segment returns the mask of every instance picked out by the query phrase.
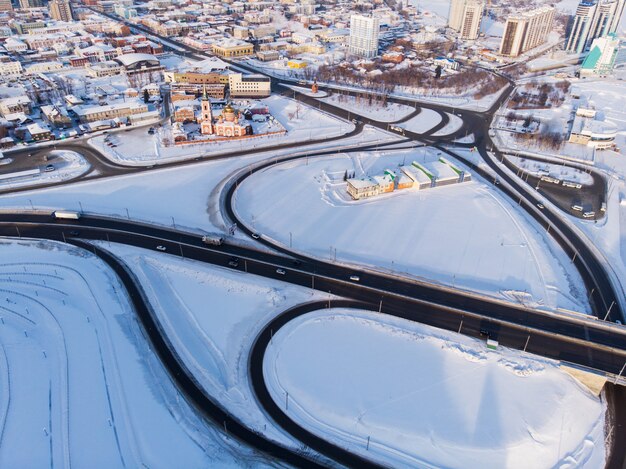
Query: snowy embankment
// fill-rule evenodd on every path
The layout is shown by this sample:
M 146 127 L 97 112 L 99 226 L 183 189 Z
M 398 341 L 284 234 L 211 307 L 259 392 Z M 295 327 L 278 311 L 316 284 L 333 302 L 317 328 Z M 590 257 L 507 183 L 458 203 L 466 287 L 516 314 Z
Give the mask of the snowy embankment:
M 332 309 L 308 314 L 294 320 L 275 333 L 264 360 L 264 376 L 274 400 L 288 415 L 302 426 L 327 440 L 391 467 L 445 467 L 454 468 L 603 467 L 605 455 L 604 432 L 604 404 L 553 362 L 501 347 L 496 351 L 486 350 L 485 342 L 408 321 L 362 311 Z
M 341 136 L 354 130 L 354 125 L 296 101 L 279 95 L 273 95 L 260 101 L 269 108 L 271 115 L 275 117 L 287 131 L 287 133 L 254 137 L 184 145 L 173 145 L 166 146 L 162 143 L 163 139 L 162 128 L 150 136 L 146 128 L 134 130 L 117 135 L 115 139 L 116 147 L 112 148 L 105 143 L 104 136 L 95 137 L 88 142 L 111 160 L 121 164 L 142 166 L 191 159 L 201 156 L 217 156 L 233 152 L 289 144 L 306 143 L 314 140 Z
M 262 462 L 259 456 L 228 438 L 199 419 L 175 387 L 145 338 L 123 286 L 106 265 L 86 251 L 55 242 L 16 240 L 3 240 L 0 244 L 0 278 L 2 282 L 2 305 L 0 314 L 0 467 L 197 467 L 218 466 L 237 467 L 244 463 Z
M 436 160 L 439 156 L 431 148 L 390 152 L 365 152 L 312 161 L 307 165 L 293 162 L 273 166 L 252 175 L 236 190 L 235 207 L 240 219 L 255 230 L 283 245 L 315 257 L 371 267 L 377 270 L 394 272 L 536 307 L 557 308 L 586 312 L 590 310 L 583 281 L 559 247 L 532 219 L 488 185 L 475 178 L 472 182 L 422 190 L 407 189 L 359 201 L 352 201 L 346 191 L 345 172 L 354 172 L 357 176 L 381 174 L 387 168 L 399 173 L 398 165 Z
M 179 355 L 198 383 L 228 411 L 252 429 L 293 448 L 297 448 L 299 444 L 275 425 L 258 406 L 249 381 L 248 355 L 257 334 L 269 320 L 279 313 L 300 303 L 329 298 L 326 294 L 236 271 L 226 267 L 222 268 L 137 248 L 102 242 L 101 247 L 114 253 L 130 266 L 142 285 L 162 327 Z
M 36 168 L 26 174 L 24 172 L 10 173 L 5 173 L 0 176 L 0 189 L 5 190 L 9 190 L 28 187 L 35 187 L 47 184 L 60 182 L 76 178 L 86 173 L 91 169 L 91 165 L 87 162 L 83 156 L 73 151 L 57 150 L 49 151 L 47 163 L 40 168 Z M 44 167 L 49 165 L 55 168 L 50 171 L 45 171 Z
M 338 94 L 336 93 L 319 100 L 332 105 L 372 120 L 383 122 L 395 122 L 405 118 L 417 110 L 413 107 L 390 102 L 384 104 L 374 101 L 370 104 L 367 97 L 363 98 L 358 98 L 354 96 Z
M 442 121 L 441 115 L 436 111 L 426 108 L 422 108 L 420 113 L 418 115 L 403 123 L 398 124 L 398 126 L 406 130 L 417 133 L 423 133 L 428 131 L 437 125 Z
M 319 90 L 315 93 L 313 93 L 311 87 L 307 87 L 285 84 L 282 85 L 293 90 L 311 97 L 320 98 L 324 98 L 328 96 L 328 93 L 324 91 Z

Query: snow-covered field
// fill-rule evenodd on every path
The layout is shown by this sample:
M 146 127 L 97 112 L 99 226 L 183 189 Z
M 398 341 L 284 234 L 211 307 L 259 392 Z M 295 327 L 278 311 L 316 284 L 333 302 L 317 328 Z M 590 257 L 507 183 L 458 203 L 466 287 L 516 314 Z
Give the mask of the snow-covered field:
M 426 132 L 439 124 L 442 120 L 440 114 L 433 110 L 425 108 L 422 108 L 421 113 L 405 122 L 396 125 L 406 130 L 418 133 L 422 133 Z
M 279 95 L 273 95 L 261 101 L 270 108 L 270 112 L 288 132 L 285 134 L 269 135 L 245 139 L 237 139 L 190 145 L 177 145 L 163 146 L 160 130 L 150 136 L 145 128 L 124 132 L 116 136 L 115 141 L 118 147 L 112 148 L 106 145 L 104 140 L 105 136 L 99 136 L 90 140 L 91 144 L 114 162 L 132 165 L 149 165 L 190 159 L 200 156 L 218 155 L 230 152 L 243 151 L 250 148 L 261 148 L 284 144 L 301 142 L 303 143 L 323 137 L 328 138 L 342 135 L 350 132 L 354 129 L 354 125 L 293 100 Z
M 302 164 L 298 162 L 280 164 L 254 174 L 239 186 L 235 200 L 237 213 L 253 229 L 283 245 L 292 244 L 293 249 L 318 257 L 369 266 L 378 270 L 400 272 L 430 281 L 551 309 L 559 307 L 584 312 L 590 311 L 582 280 L 558 246 L 530 219 L 488 185 L 476 181 L 420 191 L 406 190 L 355 202 L 346 195 L 345 171 L 354 171 L 356 176 L 382 174 L 384 169 L 398 170 L 398 165 L 429 161 L 438 157 L 430 148 L 392 152 L 355 153 Z
M 400 104 L 388 102 L 385 106 L 375 102 L 370 106 L 365 98 L 359 99 L 353 96 L 339 94 L 335 93 L 328 97 L 320 99 L 322 101 L 360 115 L 366 118 L 382 122 L 394 122 L 404 118 L 415 112 L 415 108 Z
M 143 286 L 159 320 L 178 353 L 203 388 L 231 413 L 251 428 L 292 447 L 297 447 L 298 443 L 275 426 L 260 409 L 254 397 L 248 377 L 248 355 L 256 335 L 273 316 L 297 304 L 329 297 L 318 292 L 224 268 L 122 245 L 101 243 L 102 247 L 118 255 L 131 267 Z
M 264 361 L 264 375 L 274 399 L 299 424 L 334 443 L 393 467 L 442 467 L 457 468 L 602 467 L 604 463 L 604 404 L 553 362 L 501 347 L 496 351 L 489 351 L 481 341 L 402 320 L 367 312 L 341 309 L 331 309 L 308 314 L 289 323 L 275 334 Z
M 123 287 L 107 266 L 88 252 L 55 242 L 4 239 L 0 244 L 0 278 L 2 285 L 2 306 L 0 312 L 0 467 L 209 467 L 239 467 L 243 464 L 261 464 L 264 460 L 200 420 L 174 386 L 146 340 Z
M 75 178 L 84 174 L 91 169 L 91 165 L 85 160 L 83 156 L 73 151 L 58 150 L 54 150 L 49 153 L 49 159 L 37 174 L 27 175 L 20 175 L 20 172 L 16 173 L 8 173 L 0 175 L 0 189 L 12 189 L 28 187 L 35 187 L 47 184 L 59 182 Z M 44 171 L 44 167 L 51 164 L 55 169 L 52 171 Z

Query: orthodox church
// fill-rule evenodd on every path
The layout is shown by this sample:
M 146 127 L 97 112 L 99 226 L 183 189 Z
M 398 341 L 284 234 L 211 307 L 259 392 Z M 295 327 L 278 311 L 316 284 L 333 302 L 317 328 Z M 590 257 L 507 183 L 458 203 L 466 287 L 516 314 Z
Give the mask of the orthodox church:
M 201 103 L 201 113 L 199 121 L 201 134 L 206 135 L 214 135 L 224 137 L 240 137 L 252 134 L 252 127 L 241 114 L 241 113 L 233 108 L 231 104 L 227 104 L 222 110 L 221 114 L 216 118 L 213 117 L 210 100 L 207 96 L 205 87 Z

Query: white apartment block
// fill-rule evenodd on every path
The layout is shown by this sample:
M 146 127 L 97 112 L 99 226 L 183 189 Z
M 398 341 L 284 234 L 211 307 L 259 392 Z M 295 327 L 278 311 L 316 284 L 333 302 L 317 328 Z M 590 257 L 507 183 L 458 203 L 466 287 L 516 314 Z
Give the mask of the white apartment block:
M 448 22 L 448 26 L 452 29 L 456 30 L 459 34 L 460 38 L 472 40 L 478 38 L 485 4 L 481 1 L 477 0 L 451 0 Z
M 84 105 L 75 106 L 73 110 L 77 115 L 81 122 L 85 123 L 108 119 L 125 118 L 133 115 L 142 114 L 148 112 L 148 106 L 142 102 L 137 101 L 135 102 L 125 102 L 112 104 L 103 106 L 93 105 L 88 106 Z
M 107 61 L 103 62 L 99 62 L 92 64 L 88 64 L 85 68 L 89 76 L 93 78 L 98 78 L 110 76 L 115 76 L 120 74 L 124 71 L 124 67 L 115 61 Z
M 22 66 L 20 62 L 16 61 L 9 61 L 5 62 L 0 62 L 0 77 L 19 77 L 22 73 Z
M 463 20 L 460 32 L 461 39 L 467 39 L 472 40 L 478 38 L 485 4 L 482 2 L 475 2 L 473 1 L 466 3 L 464 11 Z
M 45 62 L 38 62 L 27 65 L 24 70 L 25 75 L 34 75 L 42 73 L 45 73 L 62 70 L 64 68 L 62 63 L 55 61 L 49 61 Z
M 373 58 L 378 55 L 379 35 L 379 19 L 374 17 L 359 15 L 352 15 L 350 21 L 349 53 L 366 58 Z
M 537 9 L 509 17 L 506 23 L 500 47 L 499 54 L 508 56 L 515 57 L 546 42 L 548 36 L 552 28 L 554 19 L 555 11 L 554 7 L 542 7 Z
M 460 31 L 466 2 L 466 0 L 451 0 L 448 19 L 448 26 L 456 31 Z

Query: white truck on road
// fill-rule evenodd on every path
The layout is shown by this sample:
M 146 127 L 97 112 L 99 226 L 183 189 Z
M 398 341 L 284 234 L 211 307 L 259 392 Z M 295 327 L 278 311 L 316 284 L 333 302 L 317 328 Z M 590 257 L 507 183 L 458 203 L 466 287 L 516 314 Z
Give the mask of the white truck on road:
M 65 219 L 76 220 L 80 219 L 81 214 L 82 213 L 74 211 L 58 210 L 52 213 L 53 217 L 57 219 Z
M 224 240 L 223 236 L 222 236 L 218 234 L 214 234 L 208 233 L 210 234 L 203 235 L 202 238 L 202 242 L 209 245 L 213 245 L 218 246 L 223 244 Z

